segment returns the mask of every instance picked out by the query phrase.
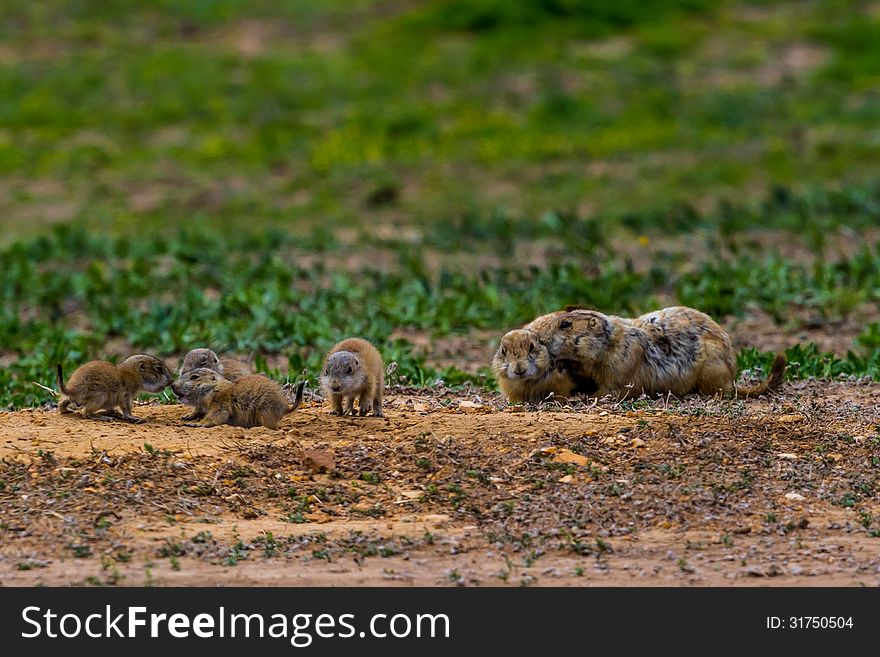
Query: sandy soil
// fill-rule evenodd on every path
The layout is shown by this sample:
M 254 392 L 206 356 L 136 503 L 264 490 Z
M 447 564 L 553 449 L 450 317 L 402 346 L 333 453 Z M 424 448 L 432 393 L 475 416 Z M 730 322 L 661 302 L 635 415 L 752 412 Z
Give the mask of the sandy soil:
M 497 397 L 456 397 L 443 390 L 389 396 L 387 418 L 335 418 L 314 402 L 285 419 L 280 430 L 182 427 L 183 406 L 143 405 L 136 410 L 146 423 L 96 422 L 46 409 L 0 414 L 0 581 L 4 585 L 253 585 L 880 585 L 880 385 L 861 382 L 804 382 L 788 385 L 772 399 L 742 401 L 662 400 L 523 409 L 505 407 Z

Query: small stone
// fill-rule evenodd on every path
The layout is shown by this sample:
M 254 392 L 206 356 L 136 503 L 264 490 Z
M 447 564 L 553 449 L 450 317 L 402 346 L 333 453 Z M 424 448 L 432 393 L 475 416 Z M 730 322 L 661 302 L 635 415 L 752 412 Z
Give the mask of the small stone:
M 573 480 L 573 476 L 569 474 L 570 475 L 566 475 L 559 479 L 559 483 L 571 483 Z
M 587 466 L 591 464 L 591 460 L 585 456 L 575 453 L 568 449 L 562 449 L 553 457 L 552 461 L 556 463 L 570 463 L 581 466 Z
M 779 453 L 778 455 L 777 453 L 777 458 L 788 460 L 795 460 L 798 458 L 797 454 L 791 453 Z
M 804 421 L 805 417 L 800 414 L 783 414 L 777 418 L 777 421 L 781 423 L 796 423 Z
M 806 499 L 803 495 L 796 493 L 790 492 L 792 493 L 786 493 L 784 497 L 789 500 L 794 501 L 802 501 Z
M 474 413 L 483 411 L 488 408 L 482 404 L 476 402 L 468 401 L 461 401 L 458 407 L 460 411 L 467 413 Z
M 308 449 L 304 449 L 301 456 L 302 465 L 306 469 L 316 474 L 325 473 L 329 473 L 335 471 L 335 456 L 332 452 L 319 450 Z
M 632 447 L 638 448 L 642 448 L 646 447 L 646 442 L 642 439 L 637 437 L 633 437 L 635 438 L 632 438 L 631 443 Z

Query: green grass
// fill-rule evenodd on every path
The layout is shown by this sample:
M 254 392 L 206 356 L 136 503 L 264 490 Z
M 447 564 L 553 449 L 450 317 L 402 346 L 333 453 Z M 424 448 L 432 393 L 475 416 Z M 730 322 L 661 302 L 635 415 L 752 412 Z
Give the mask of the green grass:
M 502 206 L 528 217 L 592 206 L 603 216 L 674 206 L 703 198 L 734 199 L 781 184 L 798 190 L 872 184 L 880 160 L 876 62 L 880 52 L 867 7 L 847 2 L 668 0 L 650 2 L 581 0 L 348 2 L 308 0 L 245 3 L 222 0 L 152 3 L 59 1 L 51 4 L 9 0 L 0 9 L 0 175 L 5 183 L 0 208 L 8 227 L 5 238 L 34 232 L 43 221 L 71 220 L 95 229 L 123 231 L 140 224 L 187 224 L 195 214 L 216 227 L 254 226 L 353 225 L 367 218 L 420 225 L 473 215 L 486 216 Z M 787 53 L 800 47 L 819 53 L 804 66 L 787 65 Z
M 634 314 L 672 301 L 694 305 L 720 319 L 761 309 L 781 325 L 807 315 L 834 322 L 879 304 L 880 255 L 873 230 L 880 224 L 880 121 L 877 20 L 862 3 L 825 1 L 636 0 L 401 0 L 337 0 L 104 2 L 8 0 L 0 5 L 0 212 L 0 405 L 18 408 L 48 400 L 31 381 L 52 384 L 55 362 L 70 369 L 91 358 L 145 351 L 172 358 L 197 345 L 254 356 L 257 367 L 280 379 L 305 371 L 312 384 L 322 355 L 340 337 L 359 334 L 374 341 L 407 382 L 494 385 L 485 375 L 433 369 L 411 343 L 394 337 L 403 328 L 439 337 L 503 331 L 567 303 L 589 304 L 609 313 Z M 809 344 L 790 349 L 791 376 L 877 376 L 879 325 L 868 322 L 848 354 L 823 354 Z M 767 365 L 770 355 L 745 350 L 740 366 Z M 866 236 L 860 249 L 838 248 L 852 234 Z M 799 245 L 805 258 L 787 253 L 788 243 Z
M 648 273 L 634 271 L 632 263 L 598 240 L 593 250 L 564 252 L 546 266 L 518 267 L 511 260 L 474 269 L 445 264 L 433 272 L 425 264 L 430 247 L 371 239 L 365 249 L 382 249 L 396 259 L 390 268 L 329 268 L 320 262 L 307 268 L 298 263 L 315 244 L 273 231 L 224 235 L 193 224 L 176 232 L 116 238 L 91 235 L 69 226 L 59 226 L 43 236 L 17 242 L 0 253 L 2 313 L 0 317 L 0 350 L 11 362 L 0 374 L 3 405 L 24 406 L 43 402 L 47 395 L 29 382 L 51 384 L 56 361 L 69 368 L 106 353 L 108 342 L 120 349 L 178 356 L 192 347 L 209 345 L 221 352 L 253 353 L 257 366 L 278 378 L 297 378 L 303 369 L 313 385 L 322 354 L 344 335 L 362 335 L 380 346 L 387 362 L 398 361 L 398 376 L 415 385 L 429 385 L 440 376 L 452 385 L 468 380 L 491 386 L 491 380 L 452 370 L 437 373 L 408 342 L 390 337 L 397 329 L 406 328 L 443 336 L 485 329 L 499 332 L 569 303 L 593 306 L 610 313 L 637 314 L 657 307 L 662 294 L 720 317 L 757 307 L 781 319 L 806 309 L 836 319 L 861 306 L 880 301 L 880 244 L 866 245 L 849 257 L 804 263 L 746 249 L 733 258 L 692 261 L 681 271 L 679 258 L 657 259 Z M 880 345 L 878 324 L 868 324 L 852 353 L 841 359 L 804 345 L 789 351 L 793 376 L 878 375 Z M 769 355 L 747 350 L 741 357 L 741 366 L 767 365 Z M 323 245 L 318 252 L 323 259 L 351 254 L 351 248 Z M 281 354 L 287 367 L 268 369 L 266 355 Z

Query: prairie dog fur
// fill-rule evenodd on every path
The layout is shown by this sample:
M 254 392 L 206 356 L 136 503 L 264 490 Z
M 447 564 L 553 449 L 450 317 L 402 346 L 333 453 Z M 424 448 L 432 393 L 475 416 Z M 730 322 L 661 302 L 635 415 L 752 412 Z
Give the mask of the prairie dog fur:
M 567 397 L 575 391 L 576 383 L 568 373 L 556 367 L 545 345 L 541 343 L 536 332 L 526 328 L 509 331 L 503 336 L 493 359 L 492 368 L 502 392 L 510 403 L 530 402 L 537 403 L 544 400 L 550 395 Z
M 570 362 L 574 377 L 586 377 L 596 382 L 598 397 L 609 394 L 619 397 L 672 393 L 679 396 L 694 393 L 707 395 L 732 394 L 743 397 L 759 395 L 776 388 L 782 383 L 786 361 L 784 355 L 778 353 L 767 381 L 755 386 L 736 387 L 736 356 L 727 333 L 707 315 L 693 308 L 674 306 L 645 314 L 633 319 L 607 315 L 594 310 L 572 309 L 557 316 L 543 326 L 539 334 L 552 356 Z
M 141 390 L 153 393 L 159 392 L 172 383 L 172 375 L 164 362 L 152 356 L 141 354 L 131 356 L 118 365 L 98 360 L 88 362 L 76 369 L 65 384 L 61 364 L 57 364 L 57 377 L 59 388 L 63 396 L 59 403 L 59 412 L 63 414 L 73 412 L 68 408 L 72 402 L 83 407 L 82 417 L 99 420 L 110 420 L 109 415 L 118 417 L 115 408 L 122 407 L 122 418 L 130 422 L 143 421 L 132 414 L 131 403 Z
M 262 426 L 277 430 L 281 418 L 297 409 L 302 400 L 305 381 L 298 384 L 295 401 L 291 404 L 277 383 L 262 375 L 246 375 L 234 382 L 229 381 L 213 370 L 206 368 L 199 368 L 180 375 L 171 388 L 182 402 L 204 409 L 204 422 L 200 424 L 189 424 L 196 427 L 212 427 L 224 424 L 246 428 Z
M 332 408 L 330 412 L 334 415 L 354 414 L 354 400 L 358 399 L 359 414 L 364 417 L 371 409 L 374 416 L 383 417 L 382 401 L 384 390 L 384 364 L 380 353 L 369 341 L 359 338 L 348 338 L 338 343 L 328 352 L 323 365 L 320 381 Z
M 233 382 L 242 377 L 253 373 L 246 363 L 230 358 L 220 358 L 213 350 L 205 348 L 196 348 L 187 353 L 179 370 L 179 374 L 200 368 L 212 369 L 228 380 Z

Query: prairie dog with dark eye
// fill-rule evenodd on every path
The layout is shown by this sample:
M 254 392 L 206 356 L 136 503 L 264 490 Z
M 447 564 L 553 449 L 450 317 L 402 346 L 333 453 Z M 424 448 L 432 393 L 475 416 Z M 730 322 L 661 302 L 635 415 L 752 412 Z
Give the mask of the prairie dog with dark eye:
M 173 383 L 172 390 L 182 403 L 193 405 L 204 410 L 204 422 L 200 424 L 189 424 L 196 427 L 212 427 L 224 424 L 246 428 L 261 426 L 276 430 L 281 419 L 298 408 L 302 400 L 305 382 L 301 382 L 296 389 L 296 397 L 293 403 L 288 400 L 277 383 L 262 375 L 247 375 L 232 383 L 213 370 L 200 368 L 182 374 Z
M 230 358 L 220 358 L 212 349 L 202 348 L 192 349 L 187 353 L 178 373 L 181 374 L 199 368 L 205 368 L 213 370 L 228 380 L 233 382 L 242 377 L 253 373 L 248 365 L 240 361 Z
M 58 407 L 60 413 L 70 413 L 71 402 L 83 407 L 82 415 L 86 418 L 100 420 L 111 420 L 108 415 L 117 416 L 116 407 L 122 408 L 122 418 L 130 422 L 143 421 L 132 414 L 131 404 L 141 390 L 153 393 L 159 392 L 172 383 L 172 375 L 164 362 L 152 356 L 140 354 L 128 358 L 118 365 L 99 360 L 91 361 L 76 369 L 65 384 L 61 364 L 57 364 L 57 377 L 59 388 L 63 396 Z
M 707 315 L 692 308 L 675 305 L 631 319 L 607 315 L 594 310 L 573 309 L 556 316 L 542 327 L 539 336 L 552 356 L 570 363 L 573 378 L 586 377 L 597 384 L 597 395 L 631 396 L 663 394 L 685 395 L 695 393 L 707 395 L 732 394 L 742 397 L 759 395 L 776 388 L 782 383 L 786 360 L 783 354 L 778 353 L 767 381 L 754 386 L 736 387 L 736 356 L 727 333 Z
M 550 396 L 568 397 L 575 391 L 576 383 L 567 372 L 554 365 L 547 348 L 542 344 L 534 331 L 527 329 L 517 329 L 504 334 L 493 359 L 492 368 L 502 392 L 511 404 L 523 402 L 538 403 Z
M 374 416 L 383 417 L 382 401 L 384 390 L 384 364 L 380 353 L 369 341 L 359 338 L 348 338 L 338 343 L 330 350 L 325 358 L 320 379 L 322 387 L 331 404 L 331 414 L 336 415 L 354 414 L 354 401 L 358 399 L 359 414 L 364 417 L 371 409 Z
M 522 328 L 511 331 L 503 336 L 493 359 L 492 368 L 502 392 L 510 403 L 530 402 L 535 403 L 545 400 L 550 396 L 565 398 L 584 392 L 594 392 L 595 386 L 586 376 L 577 381 L 571 376 L 567 361 L 553 358 L 540 339 L 540 332 L 553 325 L 554 320 L 566 311 L 556 311 L 537 317 Z

